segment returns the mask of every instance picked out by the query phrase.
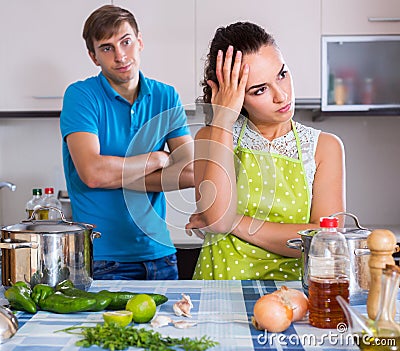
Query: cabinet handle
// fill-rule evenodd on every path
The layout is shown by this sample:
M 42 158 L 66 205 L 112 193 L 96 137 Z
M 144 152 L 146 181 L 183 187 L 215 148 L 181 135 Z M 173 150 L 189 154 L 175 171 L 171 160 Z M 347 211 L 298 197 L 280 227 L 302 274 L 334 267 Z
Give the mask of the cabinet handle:
M 62 99 L 62 96 L 31 96 L 35 99 Z
M 400 17 L 368 17 L 368 21 L 371 22 L 400 22 Z

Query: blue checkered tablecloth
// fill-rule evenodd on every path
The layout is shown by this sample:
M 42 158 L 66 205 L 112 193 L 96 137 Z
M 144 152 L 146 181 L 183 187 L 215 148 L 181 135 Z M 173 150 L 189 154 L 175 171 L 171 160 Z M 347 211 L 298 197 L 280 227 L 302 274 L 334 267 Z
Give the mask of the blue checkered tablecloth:
M 199 337 L 206 335 L 221 343 L 213 351 L 231 350 L 238 351 L 281 350 L 303 350 L 307 351 L 322 350 L 358 350 L 352 343 L 343 331 L 318 329 L 309 325 L 307 319 L 294 323 L 283 333 L 266 333 L 256 330 L 251 324 L 251 318 L 255 301 L 261 296 L 274 291 L 282 285 L 301 290 L 301 283 L 293 281 L 287 282 L 263 281 L 185 281 L 95 281 L 89 290 L 94 292 L 106 289 L 113 291 L 129 291 L 145 293 L 158 293 L 166 295 L 169 301 L 157 308 L 157 314 L 171 317 L 174 321 L 186 318 L 174 316 L 173 304 L 182 298 L 181 293 L 189 294 L 194 305 L 190 321 L 198 322 L 196 326 L 186 329 L 178 329 L 172 326 L 158 328 L 157 332 L 173 337 Z M 34 315 L 18 312 L 17 315 L 20 325 L 18 332 L 8 341 L 0 346 L 0 351 L 67 351 L 100 350 L 100 347 L 80 348 L 75 346 L 78 336 L 65 333 L 54 333 L 55 331 L 76 325 L 94 325 L 102 322 L 102 312 L 93 312 L 69 314 L 57 314 L 41 311 Z M 352 304 L 362 313 L 366 315 L 365 299 Z M 148 323 L 139 327 L 152 328 Z

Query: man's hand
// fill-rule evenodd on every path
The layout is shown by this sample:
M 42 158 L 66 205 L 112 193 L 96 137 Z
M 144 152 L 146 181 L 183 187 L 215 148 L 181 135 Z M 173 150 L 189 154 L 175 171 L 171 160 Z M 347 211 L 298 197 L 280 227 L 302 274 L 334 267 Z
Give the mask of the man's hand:
M 190 222 L 185 225 L 185 231 L 188 236 L 192 236 L 193 232 L 198 238 L 202 239 L 206 238 L 204 233 L 206 228 L 206 224 L 202 218 L 201 214 L 195 213 L 190 216 L 189 221 Z

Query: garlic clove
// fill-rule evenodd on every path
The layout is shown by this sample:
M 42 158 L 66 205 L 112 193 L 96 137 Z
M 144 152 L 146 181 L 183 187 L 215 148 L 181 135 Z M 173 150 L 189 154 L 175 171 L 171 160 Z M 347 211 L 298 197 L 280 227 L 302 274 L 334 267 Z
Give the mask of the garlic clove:
M 190 296 L 185 294 L 182 294 L 182 299 L 174 304 L 173 307 L 174 313 L 178 316 L 184 316 L 190 318 L 192 317 L 190 313 L 190 311 L 193 307 L 193 305 L 191 301 Z
M 173 323 L 173 321 L 170 317 L 164 316 L 160 315 L 162 316 L 158 316 L 151 321 L 151 326 L 154 328 L 159 328 L 165 326 L 169 325 L 167 324 Z
M 195 322 L 190 322 L 182 320 L 180 321 L 173 322 L 174 327 L 181 329 L 184 329 L 193 327 L 197 325 L 197 323 Z

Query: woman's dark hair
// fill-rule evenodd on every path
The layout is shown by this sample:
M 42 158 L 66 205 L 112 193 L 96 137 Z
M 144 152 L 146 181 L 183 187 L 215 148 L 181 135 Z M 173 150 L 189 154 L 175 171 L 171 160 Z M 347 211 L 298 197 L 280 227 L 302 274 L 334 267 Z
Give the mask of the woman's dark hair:
M 86 47 L 90 52 L 94 52 L 93 40 L 100 40 L 109 38 L 116 34 L 123 22 L 128 22 L 134 30 L 136 36 L 139 34 L 139 28 L 137 22 L 133 14 L 129 11 L 113 5 L 104 5 L 93 12 L 87 19 L 84 25 L 83 33 L 83 37 L 86 43 Z
M 212 91 L 210 87 L 207 83 L 208 80 L 212 80 L 218 85 L 218 81 L 216 75 L 216 63 L 218 51 L 222 50 L 224 57 L 229 45 L 232 45 L 234 50 L 233 54 L 235 57 L 236 51 L 241 51 L 243 55 L 258 52 L 262 46 L 276 45 L 275 40 L 272 35 L 266 32 L 263 28 L 256 24 L 248 22 L 237 22 L 225 27 L 219 27 L 216 32 L 215 35 L 210 44 L 210 49 L 206 61 L 204 72 L 204 78 L 201 84 L 203 88 L 203 95 L 202 99 L 205 104 L 210 104 Z M 242 114 L 247 115 L 246 111 L 242 110 Z M 205 113 L 207 109 L 205 105 Z

